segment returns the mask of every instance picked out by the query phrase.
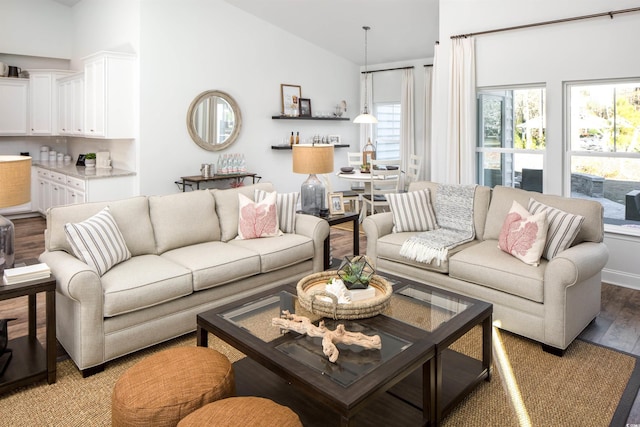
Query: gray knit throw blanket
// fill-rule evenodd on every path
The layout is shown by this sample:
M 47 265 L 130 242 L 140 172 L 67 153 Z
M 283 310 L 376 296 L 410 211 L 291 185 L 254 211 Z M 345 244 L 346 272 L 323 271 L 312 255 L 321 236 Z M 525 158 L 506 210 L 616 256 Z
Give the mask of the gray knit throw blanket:
M 473 218 L 473 205 L 476 185 L 461 185 L 439 184 L 436 193 L 434 207 L 438 228 L 434 230 L 420 233 L 411 237 L 402 244 L 400 255 L 412 260 L 425 263 L 436 262 L 438 266 L 447 259 L 449 250 L 474 239 L 475 233 Z

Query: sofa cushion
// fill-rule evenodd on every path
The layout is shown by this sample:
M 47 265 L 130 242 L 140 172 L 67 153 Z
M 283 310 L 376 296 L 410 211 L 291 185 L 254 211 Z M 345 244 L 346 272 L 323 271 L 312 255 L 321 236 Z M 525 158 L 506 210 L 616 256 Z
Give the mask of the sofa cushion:
M 153 225 L 157 247 L 157 253 L 161 254 L 172 249 L 209 241 L 220 240 L 220 229 L 215 207 L 215 200 L 210 191 L 193 191 L 162 196 L 149 196 L 149 204 L 151 221 Z
M 50 251 L 61 250 L 72 253 L 71 246 L 67 240 L 63 224 L 81 222 L 101 211 L 104 207 L 109 206 L 112 215 L 118 225 L 128 248 L 133 256 L 144 254 L 152 254 L 156 253 L 155 239 L 149 215 L 149 206 L 147 197 L 137 197 L 107 202 L 96 202 L 53 207 L 47 211 L 47 231 L 45 235 L 45 248 Z
M 278 221 L 280 229 L 283 233 L 295 233 L 296 214 L 299 196 L 299 192 L 293 192 L 291 193 L 276 193 L 276 207 L 278 215 Z M 264 190 L 256 189 L 255 192 L 255 201 L 262 201 L 270 193 Z
M 585 218 L 580 215 L 574 215 L 552 207 L 548 206 L 533 199 L 530 199 L 528 209 L 531 213 L 546 212 L 548 223 L 548 229 L 545 247 L 542 255 L 549 261 L 559 253 L 569 248 L 577 235 Z
M 449 258 L 449 276 L 458 279 L 501 291 L 537 302 L 542 304 L 544 289 L 543 284 L 544 274 L 547 263 L 543 258 L 540 262 L 540 266 L 536 267 L 526 264 L 499 249 L 497 240 L 486 240 L 456 253 Z
M 231 246 L 227 243 L 217 241 L 198 244 L 175 249 L 164 253 L 162 257 L 191 270 L 193 277 L 193 290 L 197 291 L 210 288 L 234 281 L 260 273 L 260 257 L 256 252 L 244 248 Z
M 239 199 L 238 239 L 253 239 L 267 237 L 273 237 L 282 234 L 278 224 L 278 218 L 276 204 L 276 193 L 269 193 L 263 200 L 256 202 L 241 194 L 238 195 Z
M 531 265 L 538 266 L 540 258 L 545 247 L 548 226 L 546 212 L 539 212 L 535 214 L 531 214 L 528 210 L 515 201 L 514 201 L 511 209 L 504 222 L 498 241 L 500 249 L 510 254 L 524 262 Z
M 438 226 L 436 220 L 436 215 L 431 200 L 429 188 L 421 190 L 404 193 L 388 194 L 387 197 L 393 217 L 393 232 L 427 231 L 436 229 Z
M 222 190 L 215 190 L 212 192 L 216 202 L 215 206 L 219 221 L 222 241 L 226 242 L 236 237 L 238 229 L 238 194 L 242 194 L 253 200 L 255 196 L 255 189 L 261 189 L 270 192 L 274 191 L 273 187 L 271 183 L 259 183 L 257 184 Z
M 66 223 L 64 229 L 75 256 L 88 265 L 96 269 L 99 275 L 103 275 L 114 266 L 130 258 L 131 254 L 127 247 L 123 237 L 108 207 L 81 223 Z
M 314 255 L 314 248 L 313 241 L 308 237 L 295 234 L 284 234 L 280 236 L 253 240 L 234 240 L 227 243 L 231 246 L 242 248 L 253 251 L 259 254 L 260 258 L 260 272 L 265 273 L 276 270 L 311 259 Z
M 603 207 L 601 203 L 591 200 L 550 195 L 502 186 L 496 186 L 492 191 L 492 195 L 486 219 L 486 224 L 484 230 L 484 239 L 497 240 L 504 220 L 514 199 L 523 206 L 528 206 L 529 200 L 531 198 L 547 205 L 572 214 L 582 215 L 585 219 L 579 232 L 571 246 L 587 241 L 592 242 L 602 242 L 604 237 Z
M 104 294 L 104 317 L 110 317 L 139 310 L 179 298 L 192 293 L 192 276 L 190 271 L 182 266 L 156 255 L 140 255 L 132 258 L 114 267 L 101 278 Z

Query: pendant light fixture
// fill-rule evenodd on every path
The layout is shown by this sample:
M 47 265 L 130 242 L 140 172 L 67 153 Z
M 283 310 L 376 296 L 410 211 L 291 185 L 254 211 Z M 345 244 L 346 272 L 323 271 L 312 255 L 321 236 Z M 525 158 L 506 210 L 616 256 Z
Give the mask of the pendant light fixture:
M 365 30 L 365 89 L 365 99 L 363 112 L 354 119 L 353 123 L 362 123 L 369 124 L 378 123 L 377 118 L 369 113 L 368 106 L 368 93 L 367 86 L 368 78 L 369 74 L 367 70 L 367 34 L 370 29 L 369 25 L 361 27 Z

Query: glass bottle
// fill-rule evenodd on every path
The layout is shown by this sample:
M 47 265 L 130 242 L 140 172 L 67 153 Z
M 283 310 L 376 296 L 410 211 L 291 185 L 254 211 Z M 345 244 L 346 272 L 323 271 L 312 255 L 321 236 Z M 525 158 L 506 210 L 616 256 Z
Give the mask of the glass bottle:
M 290 141 L 289 139 L 290 146 L 293 146 L 294 144 L 294 133 L 293 131 L 291 132 Z
M 295 143 L 295 144 L 299 144 L 300 139 L 299 138 L 299 132 L 296 132 Z

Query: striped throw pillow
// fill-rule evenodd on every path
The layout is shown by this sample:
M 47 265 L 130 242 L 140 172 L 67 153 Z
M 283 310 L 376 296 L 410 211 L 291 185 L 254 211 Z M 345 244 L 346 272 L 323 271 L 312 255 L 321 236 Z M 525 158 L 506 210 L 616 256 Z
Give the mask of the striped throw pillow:
M 110 211 L 109 207 L 105 207 L 102 211 L 81 223 L 68 223 L 64 225 L 65 234 L 75 256 L 88 265 L 96 269 L 100 276 L 104 275 L 108 270 L 119 263 L 131 258 L 131 254 L 127 247 L 123 237 Z
M 299 195 L 298 191 L 291 193 L 276 193 L 276 206 L 280 230 L 284 233 L 295 233 L 295 225 L 296 213 Z M 259 202 L 265 199 L 270 193 L 256 188 L 254 196 L 256 202 Z
M 533 214 L 544 211 L 547 215 L 548 225 L 548 229 L 545 246 L 542 256 L 548 260 L 550 260 L 561 252 L 570 247 L 578 234 L 584 220 L 583 216 L 568 213 L 556 208 L 550 207 L 531 198 L 529 201 L 528 211 Z
M 435 212 L 431 202 L 430 192 L 427 188 L 422 190 L 403 193 L 386 194 L 386 197 L 389 203 L 393 218 L 394 224 L 392 232 L 423 231 L 434 230 L 438 228 Z

